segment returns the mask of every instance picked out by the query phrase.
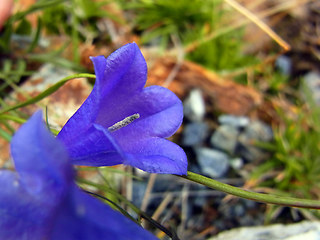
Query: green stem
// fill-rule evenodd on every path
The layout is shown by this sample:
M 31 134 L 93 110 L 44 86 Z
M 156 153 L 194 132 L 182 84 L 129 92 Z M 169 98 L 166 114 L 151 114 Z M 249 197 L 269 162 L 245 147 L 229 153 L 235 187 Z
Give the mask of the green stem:
M 73 61 L 77 63 L 78 65 L 80 62 L 79 43 L 79 33 L 77 28 L 79 23 L 78 22 L 78 18 L 76 15 L 75 10 L 73 7 L 71 10 L 71 24 L 72 28 L 71 33 L 72 46 L 73 52 Z M 73 6 L 76 6 L 77 3 L 73 0 L 72 3 Z
M 2 138 L 9 142 L 11 141 L 12 136 L 7 132 L 1 128 L 0 129 L 0 138 Z
M 81 74 L 75 74 L 64 78 L 35 97 L 29 99 L 24 102 L 17 104 L 13 106 L 10 106 L 0 111 L 0 114 L 20 108 L 37 102 L 48 96 L 59 89 L 62 86 L 67 82 L 72 79 L 79 78 L 95 78 L 95 75 L 91 74 L 83 73 L 79 73 Z
M 0 116 L 0 120 L 10 120 L 17 123 L 22 124 L 26 122 L 26 120 L 22 118 L 15 116 L 7 114 L 1 114 Z
M 271 204 L 281 205 L 290 207 L 305 208 L 316 209 L 320 209 L 320 201 L 304 199 L 284 197 L 270 194 L 266 194 L 247 191 L 215 180 L 208 178 L 192 172 L 188 172 L 186 176 L 179 176 L 189 180 L 206 186 L 213 189 L 220 191 L 239 197 L 260 202 Z

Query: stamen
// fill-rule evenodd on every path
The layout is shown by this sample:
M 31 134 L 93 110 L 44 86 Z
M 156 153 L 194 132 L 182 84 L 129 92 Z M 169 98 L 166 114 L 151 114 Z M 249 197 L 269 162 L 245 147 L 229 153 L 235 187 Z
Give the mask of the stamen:
M 134 121 L 135 120 L 139 118 L 141 116 L 137 113 L 135 114 L 134 114 L 116 123 L 110 127 L 109 126 L 108 131 L 113 132 L 119 129 L 128 125 Z

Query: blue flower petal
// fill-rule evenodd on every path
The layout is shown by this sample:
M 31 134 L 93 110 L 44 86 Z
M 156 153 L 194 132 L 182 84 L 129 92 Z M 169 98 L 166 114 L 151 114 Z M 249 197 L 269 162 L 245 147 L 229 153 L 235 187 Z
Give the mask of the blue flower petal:
M 133 166 L 139 167 L 144 170 L 152 172 L 165 173 L 186 174 L 187 160 L 179 147 L 166 141 L 155 141 L 154 138 L 166 138 L 174 134 L 181 124 L 183 117 L 183 107 L 181 101 L 169 90 L 158 86 L 144 87 L 147 75 L 146 63 L 137 45 L 133 43 L 124 46 L 112 54 L 106 59 L 101 56 L 92 58 L 97 76 L 95 85 L 89 97 L 63 128 L 57 137 L 64 143 L 74 164 L 98 166 L 108 166 L 125 162 Z M 156 154 L 163 160 L 169 162 L 161 166 L 156 162 L 154 167 L 151 166 L 155 158 L 149 153 L 139 152 L 139 158 L 131 146 L 135 146 L 138 149 L 149 149 L 145 146 L 140 146 L 136 143 L 145 143 L 151 140 L 154 149 L 164 149 Z M 141 116 L 128 125 L 111 133 L 106 132 L 110 127 L 135 114 Z M 138 159 L 143 155 L 145 163 L 141 164 Z M 173 149 L 178 149 L 175 157 Z M 93 125 L 102 127 L 105 131 L 100 128 L 93 127 Z M 166 149 L 171 152 L 165 154 Z
M 107 138 L 103 132 L 96 130 L 95 123 L 84 136 L 86 137 L 79 138 L 78 142 L 75 140 L 72 145 L 69 149 L 69 153 L 72 163 L 80 165 L 99 166 L 110 166 L 124 163 L 123 160 L 119 155 L 118 151 L 114 147 L 113 143 L 109 140 L 113 138 Z M 89 165 L 88 163 L 88 159 L 92 159 Z M 109 161 L 105 161 L 106 157 Z
M 122 108 L 125 113 L 124 116 L 129 116 L 135 113 L 139 113 L 140 118 L 127 126 L 115 131 L 112 135 L 123 148 L 128 143 L 136 141 L 137 139 L 151 137 L 160 137 L 164 138 L 169 137 L 180 127 L 183 117 L 183 108 L 182 103 L 177 96 L 168 89 L 158 86 L 152 86 L 146 88 L 131 101 L 129 100 L 126 105 Z
M 138 168 L 151 173 L 158 173 L 184 175 L 187 171 L 187 158 L 185 152 L 177 145 L 165 139 L 161 138 L 154 138 L 150 139 L 146 139 L 138 141 L 131 145 L 128 151 L 134 156 L 134 160 L 129 158 L 125 164 L 131 165 Z
M 133 239 L 137 240 L 148 239 L 156 239 L 153 235 L 101 202 L 80 190 L 74 183 L 74 176 L 69 159 L 62 145 L 46 128 L 42 120 L 41 111 L 31 117 L 17 132 L 13 138 L 11 147 L 17 172 L 13 172 L 6 170 L 0 170 L 0 239 L 12 240 L 19 239 L 51 239 L 68 240 L 91 239 Z
M 151 234 L 119 213 L 113 210 L 98 200 L 84 193 L 75 186 L 70 190 L 68 199 L 63 204 L 58 212 L 52 234 L 52 239 L 67 240 L 74 239 L 78 240 L 97 239 L 108 239 L 127 240 L 131 239 L 138 240 L 153 240 L 158 239 Z
M 12 240 L 19 239 L 41 239 L 49 233 L 50 229 L 49 221 L 52 209 L 53 209 L 56 203 L 51 201 L 48 199 L 42 199 L 43 195 L 33 195 L 29 194 L 19 180 L 20 180 L 17 174 L 13 172 L 5 170 L 0 170 L 0 183 L 1 187 L 0 196 L 0 239 Z
M 15 167 L 21 178 L 21 181 L 30 192 L 34 191 L 38 194 L 42 191 L 50 190 L 59 186 L 63 187 L 65 183 L 73 179 L 74 174 L 66 151 L 61 143 L 55 139 L 55 138 L 47 129 L 42 119 L 42 112 L 38 111 L 19 129 L 13 137 L 11 143 L 11 153 L 14 160 Z
M 11 143 L 11 151 L 16 169 L 17 173 L 10 172 L 5 170 L 0 170 L 0 183 L 1 187 L 0 196 L 0 239 L 43 239 L 43 236 L 48 236 L 51 229 L 50 222 L 55 211 L 67 189 L 69 184 L 73 179 L 74 175 L 67 153 L 63 147 L 48 130 L 43 123 L 41 110 L 32 116 L 16 133 L 13 137 Z
M 93 89 L 90 95 L 74 115 L 67 122 L 57 137 L 60 138 L 69 146 L 83 137 L 92 126 L 93 123 L 100 123 L 101 120 L 104 125 L 110 126 L 123 119 L 122 116 L 112 113 L 123 106 L 120 106 L 134 93 L 142 89 L 145 84 L 147 76 L 147 68 L 146 63 L 138 47 L 135 43 L 131 43 L 124 46 L 113 53 L 106 59 L 102 56 L 94 57 L 91 58 L 94 64 L 96 76 L 96 81 Z M 107 109 L 108 114 L 104 114 L 104 109 Z
M 119 153 L 118 158 L 123 160 L 124 164 L 130 165 L 151 173 L 156 173 L 184 175 L 187 171 L 187 158 L 185 152 L 177 145 L 165 139 L 156 137 L 152 138 L 147 138 L 138 140 L 130 143 L 125 148 L 121 148 L 117 142 L 106 129 L 99 125 L 95 125 L 97 130 L 102 131 L 106 136 L 106 138 L 110 139 L 115 149 Z M 104 165 L 104 159 L 100 159 L 100 163 L 96 159 L 92 159 L 92 163 L 96 166 Z M 126 148 L 126 151 L 122 150 Z

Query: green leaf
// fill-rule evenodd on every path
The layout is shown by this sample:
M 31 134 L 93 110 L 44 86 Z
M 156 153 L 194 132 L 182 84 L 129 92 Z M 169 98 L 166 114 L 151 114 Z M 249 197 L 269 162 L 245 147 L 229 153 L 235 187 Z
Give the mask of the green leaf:
M 15 31 L 16 34 L 23 35 L 30 35 L 32 31 L 32 27 L 30 22 L 24 18 L 23 18 L 18 25 Z
M 10 134 L 1 128 L 0 129 L 0 137 L 4 138 L 6 141 L 10 142 L 12 137 Z
M 44 91 L 38 95 L 25 101 L 21 103 L 19 103 L 13 106 L 10 106 L 0 111 L 0 114 L 20 108 L 28 105 L 33 104 L 39 101 L 55 92 L 67 82 L 70 80 L 77 78 L 95 78 L 95 75 L 91 74 L 81 73 L 83 74 L 77 74 L 69 76 L 65 78 L 64 78 L 55 84 Z
M 28 49 L 27 52 L 31 53 L 34 49 L 38 44 L 40 38 L 42 27 L 42 21 L 40 17 L 38 17 L 37 24 L 37 28 L 35 33 L 34 36 L 33 40 Z

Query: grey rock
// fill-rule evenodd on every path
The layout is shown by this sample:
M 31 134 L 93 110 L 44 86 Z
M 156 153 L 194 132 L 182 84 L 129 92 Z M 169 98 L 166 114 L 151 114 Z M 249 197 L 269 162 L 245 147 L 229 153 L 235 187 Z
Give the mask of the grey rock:
M 275 64 L 278 69 L 279 69 L 282 74 L 286 75 L 290 75 L 292 68 L 292 62 L 290 58 L 286 56 L 282 55 L 283 56 L 279 56 L 276 60 Z
M 228 171 L 229 167 L 229 161 L 228 156 L 224 153 L 220 151 L 208 148 L 202 147 L 200 147 L 195 149 L 196 154 L 198 163 L 201 169 L 202 173 L 210 177 L 214 178 L 218 178 L 224 176 L 224 174 Z
M 244 216 L 246 212 L 245 213 L 245 209 L 243 205 L 237 204 L 234 208 L 234 213 L 233 213 L 235 217 L 240 217 Z
M 271 127 L 267 125 L 260 121 L 252 121 L 244 130 L 239 136 L 238 139 L 238 143 L 236 147 L 235 154 L 240 156 L 244 158 L 249 161 L 261 160 L 267 158 L 269 155 L 269 153 L 260 148 L 255 145 L 256 142 L 270 142 L 273 138 L 273 133 Z
M 268 226 L 248 227 L 244 227 L 223 232 L 213 237 L 207 240 L 237 240 L 241 239 L 250 240 L 302 240 L 300 239 L 309 240 L 320 240 L 320 222 L 304 221 L 299 223 L 285 225 L 283 224 L 277 224 Z
M 144 171 L 137 168 L 133 168 L 133 170 L 136 176 L 140 178 L 148 178 L 150 174 L 150 173 Z
M 244 159 L 249 162 L 252 162 L 257 161 L 257 162 L 268 159 L 270 157 L 270 153 L 260 148 L 256 147 L 252 145 L 246 145 L 238 144 L 236 149 L 235 154 L 240 156 Z
M 260 121 L 253 121 L 245 128 L 244 132 L 238 138 L 243 137 L 246 139 L 253 140 L 257 140 L 265 142 L 271 141 L 273 138 L 273 134 L 272 130 L 270 126 Z
M 231 159 L 230 162 L 231 167 L 236 170 L 239 170 L 243 167 L 244 163 L 242 158 L 233 158 L 235 159 Z
M 202 207 L 205 206 L 205 205 L 207 202 L 208 201 L 206 197 L 204 196 L 196 196 L 194 199 L 194 200 L 193 204 L 198 207 Z
M 185 146 L 194 146 L 202 144 L 204 140 L 205 140 L 209 133 L 209 131 L 208 133 L 209 128 L 207 124 L 202 122 L 196 122 L 192 123 L 185 125 L 183 132 L 182 144 Z
M 221 125 L 228 125 L 237 128 L 241 128 L 245 127 L 250 123 L 250 119 L 244 116 L 225 115 L 224 115 L 220 115 L 222 116 L 219 116 L 218 121 Z
M 205 104 L 202 93 L 200 89 L 192 89 L 190 93 L 186 100 L 184 102 L 184 114 L 189 120 L 194 121 L 202 121 L 204 117 L 205 113 Z
M 270 154 L 264 150 L 256 146 L 256 142 L 270 142 L 273 138 L 273 133 L 271 127 L 264 123 L 260 121 L 251 121 L 245 117 L 237 117 L 230 115 L 225 115 L 219 118 L 219 122 L 223 124 L 215 130 L 211 137 L 210 142 L 213 147 L 226 152 L 231 155 L 235 155 L 243 158 L 248 161 L 261 160 L 266 159 Z M 241 168 L 241 164 L 238 159 L 239 166 L 236 167 L 237 162 L 234 163 L 234 169 Z
M 33 40 L 33 37 L 25 35 L 12 34 L 12 41 L 14 46 L 19 48 L 22 49 L 26 49 L 29 47 Z M 43 38 L 40 37 L 40 38 L 37 44 L 38 44 L 39 47 L 44 48 L 48 48 L 50 44 L 50 43 L 47 39 Z
M 316 72 L 308 72 L 303 78 L 303 83 L 304 89 L 302 89 L 303 93 L 303 94 L 308 101 L 309 96 L 310 98 L 311 97 L 316 104 L 319 105 L 320 105 L 320 73 Z M 310 96 L 308 95 L 312 95 Z
M 257 216 L 253 216 L 249 214 L 245 214 L 247 215 L 244 215 L 238 218 L 239 224 L 241 226 L 255 226 L 260 224 L 261 226 L 264 222 L 264 217 L 260 217 L 260 220 L 258 215 L 258 218 Z
M 156 177 L 152 191 L 155 193 L 173 191 L 181 191 L 181 182 L 177 181 L 176 177 L 172 175 L 168 174 L 158 174 Z
M 210 142 L 213 147 L 223 150 L 232 155 L 234 154 L 235 148 L 236 146 L 239 133 L 238 129 L 233 126 L 229 125 L 223 125 L 219 127 L 218 127 L 211 137 Z
M 244 216 L 246 212 L 245 207 L 240 203 L 239 203 L 235 205 L 221 204 L 219 208 L 219 212 L 224 216 L 228 216 L 226 217 L 233 219 L 231 218 L 236 218 Z

